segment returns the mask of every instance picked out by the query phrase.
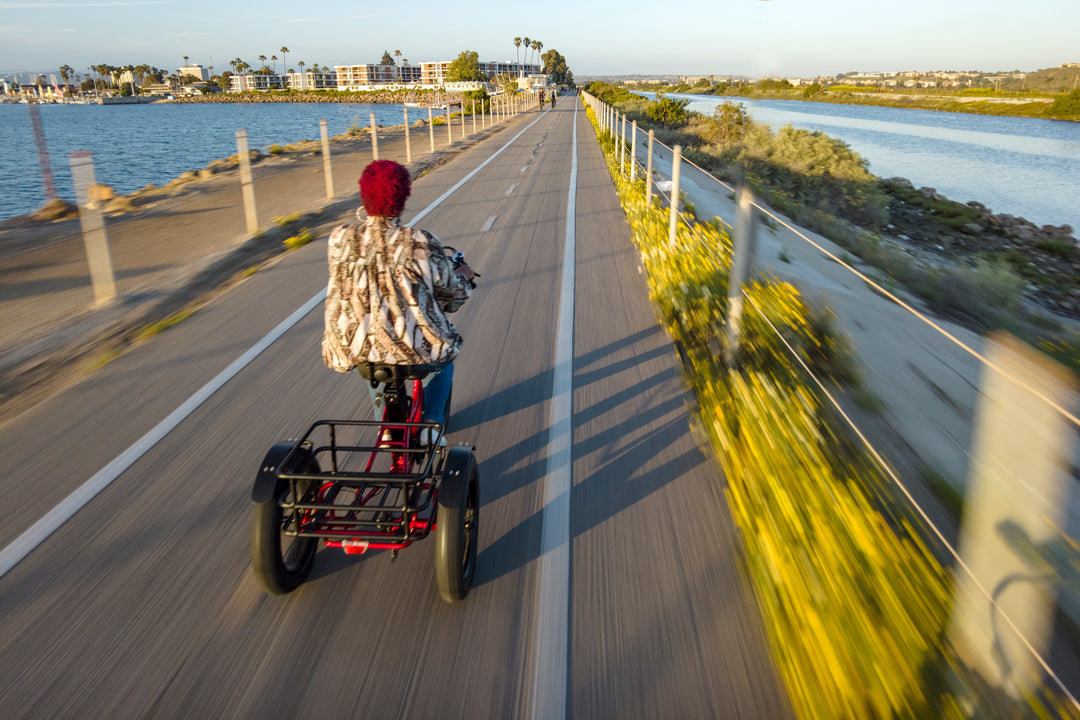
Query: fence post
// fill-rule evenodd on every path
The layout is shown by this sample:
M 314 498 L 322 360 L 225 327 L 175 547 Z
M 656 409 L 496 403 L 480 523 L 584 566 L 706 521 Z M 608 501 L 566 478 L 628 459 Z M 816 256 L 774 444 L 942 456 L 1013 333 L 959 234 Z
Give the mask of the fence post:
M 404 118 L 404 134 L 406 149 L 406 156 L 407 164 L 412 162 L 411 144 L 410 137 L 410 132 L 407 106 L 403 106 Z
M 37 150 L 40 172 L 45 189 L 46 200 L 51 200 L 58 197 L 47 149 L 46 142 L 40 118 L 40 112 L 37 102 L 29 102 L 28 107 L 32 130 Z
M 71 152 L 69 157 L 79 210 L 79 215 L 96 305 L 104 304 L 116 296 L 116 287 L 104 220 L 94 190 L 96 183 L 92 158 L 90 151 Z
M 652 198 L 653 176 L 653 163 L 655 132 L 650 128 L 648 136 L 648 150 L 647 167 L 646 190 L 646 207 L 650 209 Z
M 619 147 L 620 161 L 620 174 L 625 176 L 626 133 L 626 116 L 624 112 L 621 116 L 620 137 Z
M 258 224 L 256 212 L 255 198 L 246 130 L 240 128 L 236 133 L 242 193 L 245 208 L 246 224 L 248 234 L 254 236 L 258 231 Z
M 331 160 L 327 124 L 327 119 L 320 119 L 320 129 L 322 148 L 325 182 L 327 198 L 331 200 L 334 198 L 334 185 L 331 167 Z
M 669 228 L 669 245 L 674 247 L 676 241 L 680 186 L 681 160 L 681 153 L 682 149 L 680 145 L 675 145 L 673 149 L 672 170 L 672 187 L 670 201 Z
M 430 104 L 427 105 L 428 115 L 428 120 L 430 147 L 430 152 L 434 153 L 435 149 L 434 130 L 432 113 L 432 109 Z
M 632 122 L 631 143 L 631 155 L 629 173 L 629 179 L 631 183 L 634 181 L 636 168 L 636 145 L 637 125 L 636 120 Z
M 729 277 L 728 297 L 729 305 L 727 328 L 728 368 L 734 367 L 739 341 L 739 329 L 743 306 L 743 288 L 753 262 L 756 227 L 756 214 L 751 191 L 746 185 L 741 185 L 739 193 L 732 262 Z
M 1062 530 L 1068 523 L 1071 456 L 1076 437 L 1075 430 L 1052 405 L 1035 395 L 1034 390 L 1063 408 L 1071 405 L 1077 382 L 1066 369 L 1002 331 L 990 336 L 984 351 L 987 361 L 983 368 L 972 436 L 972 459 L 958 551 L 970 573 L 957 573 L 949 635 L 961 658 L 989 682 L 1019 699 L 1039 687 L 1044 675 L 1034 653 L 1045 654 L 1053 638 L 1055 577 L 1069 556 L 1068 541 Z
M 462 100 L 461 105 L 461 130 L 462 134 L 461 139 L 464 140 L 466 136 L 465 121 L 464 104 L 464 100 Z
M 373 160 L 379 160 L 378 148 L 377 129 L 375 116 L 375 112 L 370 112 L 370 118 L 371 136 Z
M 475 135 L 477 131 L 476 118 L 476 102 L 474 98 L 471 103 L 472 126 L 473 126 L 472 131 Z
M 445 109 L 445 119 L 447 127 L 448 133 L 448 144 L 452 144 L 452 129 L 451 106 L 447 101 Z

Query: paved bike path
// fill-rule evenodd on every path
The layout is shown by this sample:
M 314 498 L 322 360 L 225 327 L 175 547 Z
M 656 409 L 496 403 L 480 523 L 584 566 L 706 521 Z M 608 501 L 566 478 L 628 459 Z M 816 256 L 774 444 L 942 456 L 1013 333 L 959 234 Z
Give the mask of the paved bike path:
M 501 718 L 526 716 L 531 695 L 542 503 L 539 488 L 546 464 L 549 413 L 572 119 L 579 132 L 573 405 L 567 715 L 573 717 L 783 717 L 788 713 L 749 594 L 737 571 L 738 544 L 722 495 L 722 478 L 691 440 L 674 353 L 652 315 L 622 214 L 583 115 L 569 101 L 538 118 L 518 140 L 421 223 L 466 253 L 483 275 L 481 287 L 455 320 L 467 339 L 455 382 L 451 440 L 476 444 L 483 478 L 479 584 L 463 605 L 448 607 L 435 596 L 431 546 L 420 543 L 390 562 L 386 552 L 355 558 L 322 551 L 310 581 L 286 599 L 261 595 L 247 567 L 248 489 L 260 458 L 271 442 L 296 435 L 316 417 L 351 417 L 367 402 L 355 379 L 326 371 L 318 355 L 321 312 L 306 315 L 0 581 L 0 694 L 13 717 L 222 717 L 299 716 Z M 0 499 L 21 512 L 0 526 L 4 538 L 34 520 L 91 473 L 116 456 L 304 302 L 325 283 L 325 246 L 320 242 L 301 249 L 218 298 L 194 316 L 0 429 L 12 471 L 0 481 Z M 508 139 L 506 134 L 417 180 L 408 213 L 424 208 Z

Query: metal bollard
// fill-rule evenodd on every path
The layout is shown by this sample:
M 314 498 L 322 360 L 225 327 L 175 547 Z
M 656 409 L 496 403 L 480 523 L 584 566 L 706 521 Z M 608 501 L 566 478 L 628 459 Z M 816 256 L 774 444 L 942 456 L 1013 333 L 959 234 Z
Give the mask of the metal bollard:
M 325 182 L 327 198 L 332 200 L 334 196 L 334 185 L 331 166 L 331 161 L 329 139 L 326 119 L 320 119 L 320 131 L 321 137 Z
M 249 235 L 255 235 L 258 231 L 258 226 L 252 176 L 246 130 L 240 129 L 236 133 L 240 174 L 245 211 L 247 231 Z
M 96 305 L 101 305 L 113 299 L 116 295 L 115 281 L 104 221 L 97 199 L 92 196 L 92 190 L 96 183 L 92 158 L 90 151 L 71 152 L 69 157 L 79 210 L 79 214 Z
M 371 136 L 373 160 L 379 160 L 378 148 L 377 127 L 374 112 L 370 112 L 370 116 Z
M 406 148 L 406 159 L 408 164 L 412 162 L 412 158 L 410 136 L 410 132 L 408 116 L 408 110 L 407 106 L 403 106 L 404 116 L 404 136 Z

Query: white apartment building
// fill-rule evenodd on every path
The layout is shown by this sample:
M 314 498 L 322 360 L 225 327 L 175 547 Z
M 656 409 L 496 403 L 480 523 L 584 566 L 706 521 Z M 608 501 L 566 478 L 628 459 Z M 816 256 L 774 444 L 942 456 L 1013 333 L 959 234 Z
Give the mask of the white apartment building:
M 285 80 L 284 76 L 275 74 L 250 74 L 248 75 L 231 75 L 229 92 L 236 93 L 250 91 L 262 91 L 283 89 L 285 85 Z
M 479 69 L 486 74 L 489 80 L 501 74 L 508 74 L 515 77 L 536 75 L 542 73 L 542 68 L 536 65 L 524 65 L 519 62 L 479 62 Z M 420 63 L 421 73 L 421 85 L 440 86 L 445 85 L 449 69 L 452 61 L 438 61 Z
M 286 84 L 289 89 L 301 91 L 329 89 L 337 89 L 337 74 L 335 71 L 325 72 L 308 70 L 303 73 L 293 72 L 286 74 Z
M 390 85 L 414 84 L 420 81 L 421 67 L 410 65 L 359 64 L 346 66 L 335 66 L 336 80 L 336 86 L 338 90 L 352 91 L 367 90 Z
M 181 67 L 177 69 L 177 73 L 178 77 L 182 77 L 185 75 L 190 75 L 196 77 L 200 81 L 205 83 L 209 81 L 210 77 L 208 70 L 199 64 L 194 64 Z

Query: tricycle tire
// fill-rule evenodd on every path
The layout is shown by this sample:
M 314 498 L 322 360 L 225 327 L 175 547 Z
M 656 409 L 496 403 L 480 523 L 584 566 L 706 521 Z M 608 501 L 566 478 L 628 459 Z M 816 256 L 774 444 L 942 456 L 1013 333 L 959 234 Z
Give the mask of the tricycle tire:
M 476 567 L 479 506 L 479 476 L 475 456 L 468 448 L 456 447 L 449 451 L 438 495 L 435 554 L 435 566 L 438 591 L 443 600 L 449 603 L 457 603 L 464 599 L 471 589 Z
M 269 500 L 255 503 L 251 540 L 251 556 L 254 573 L 262 588 L 272 594 L 284 594 L 290 592 L 303 583 L 310 571 L 317 548 L 316 538 L 284 536 L 282 532 L 283 512 L 281 502 L 288 499 L 292 493 L 290 480 L 278 478 L 275 483 L 273 495 Z M 277 445 L 267 454 L 262 467 L 283 472 L 319 473 L 319 465 L 313 456 L 303 448 L 298 448 L 290 468 L 277 470 L 276 466 L 285 456 L 281 451 L 281 445 Z M 300 493 L 305 492 L 311 481 L 298 481 Z M 288 541 L 288 546 L 283 549 L 282 541 Z

